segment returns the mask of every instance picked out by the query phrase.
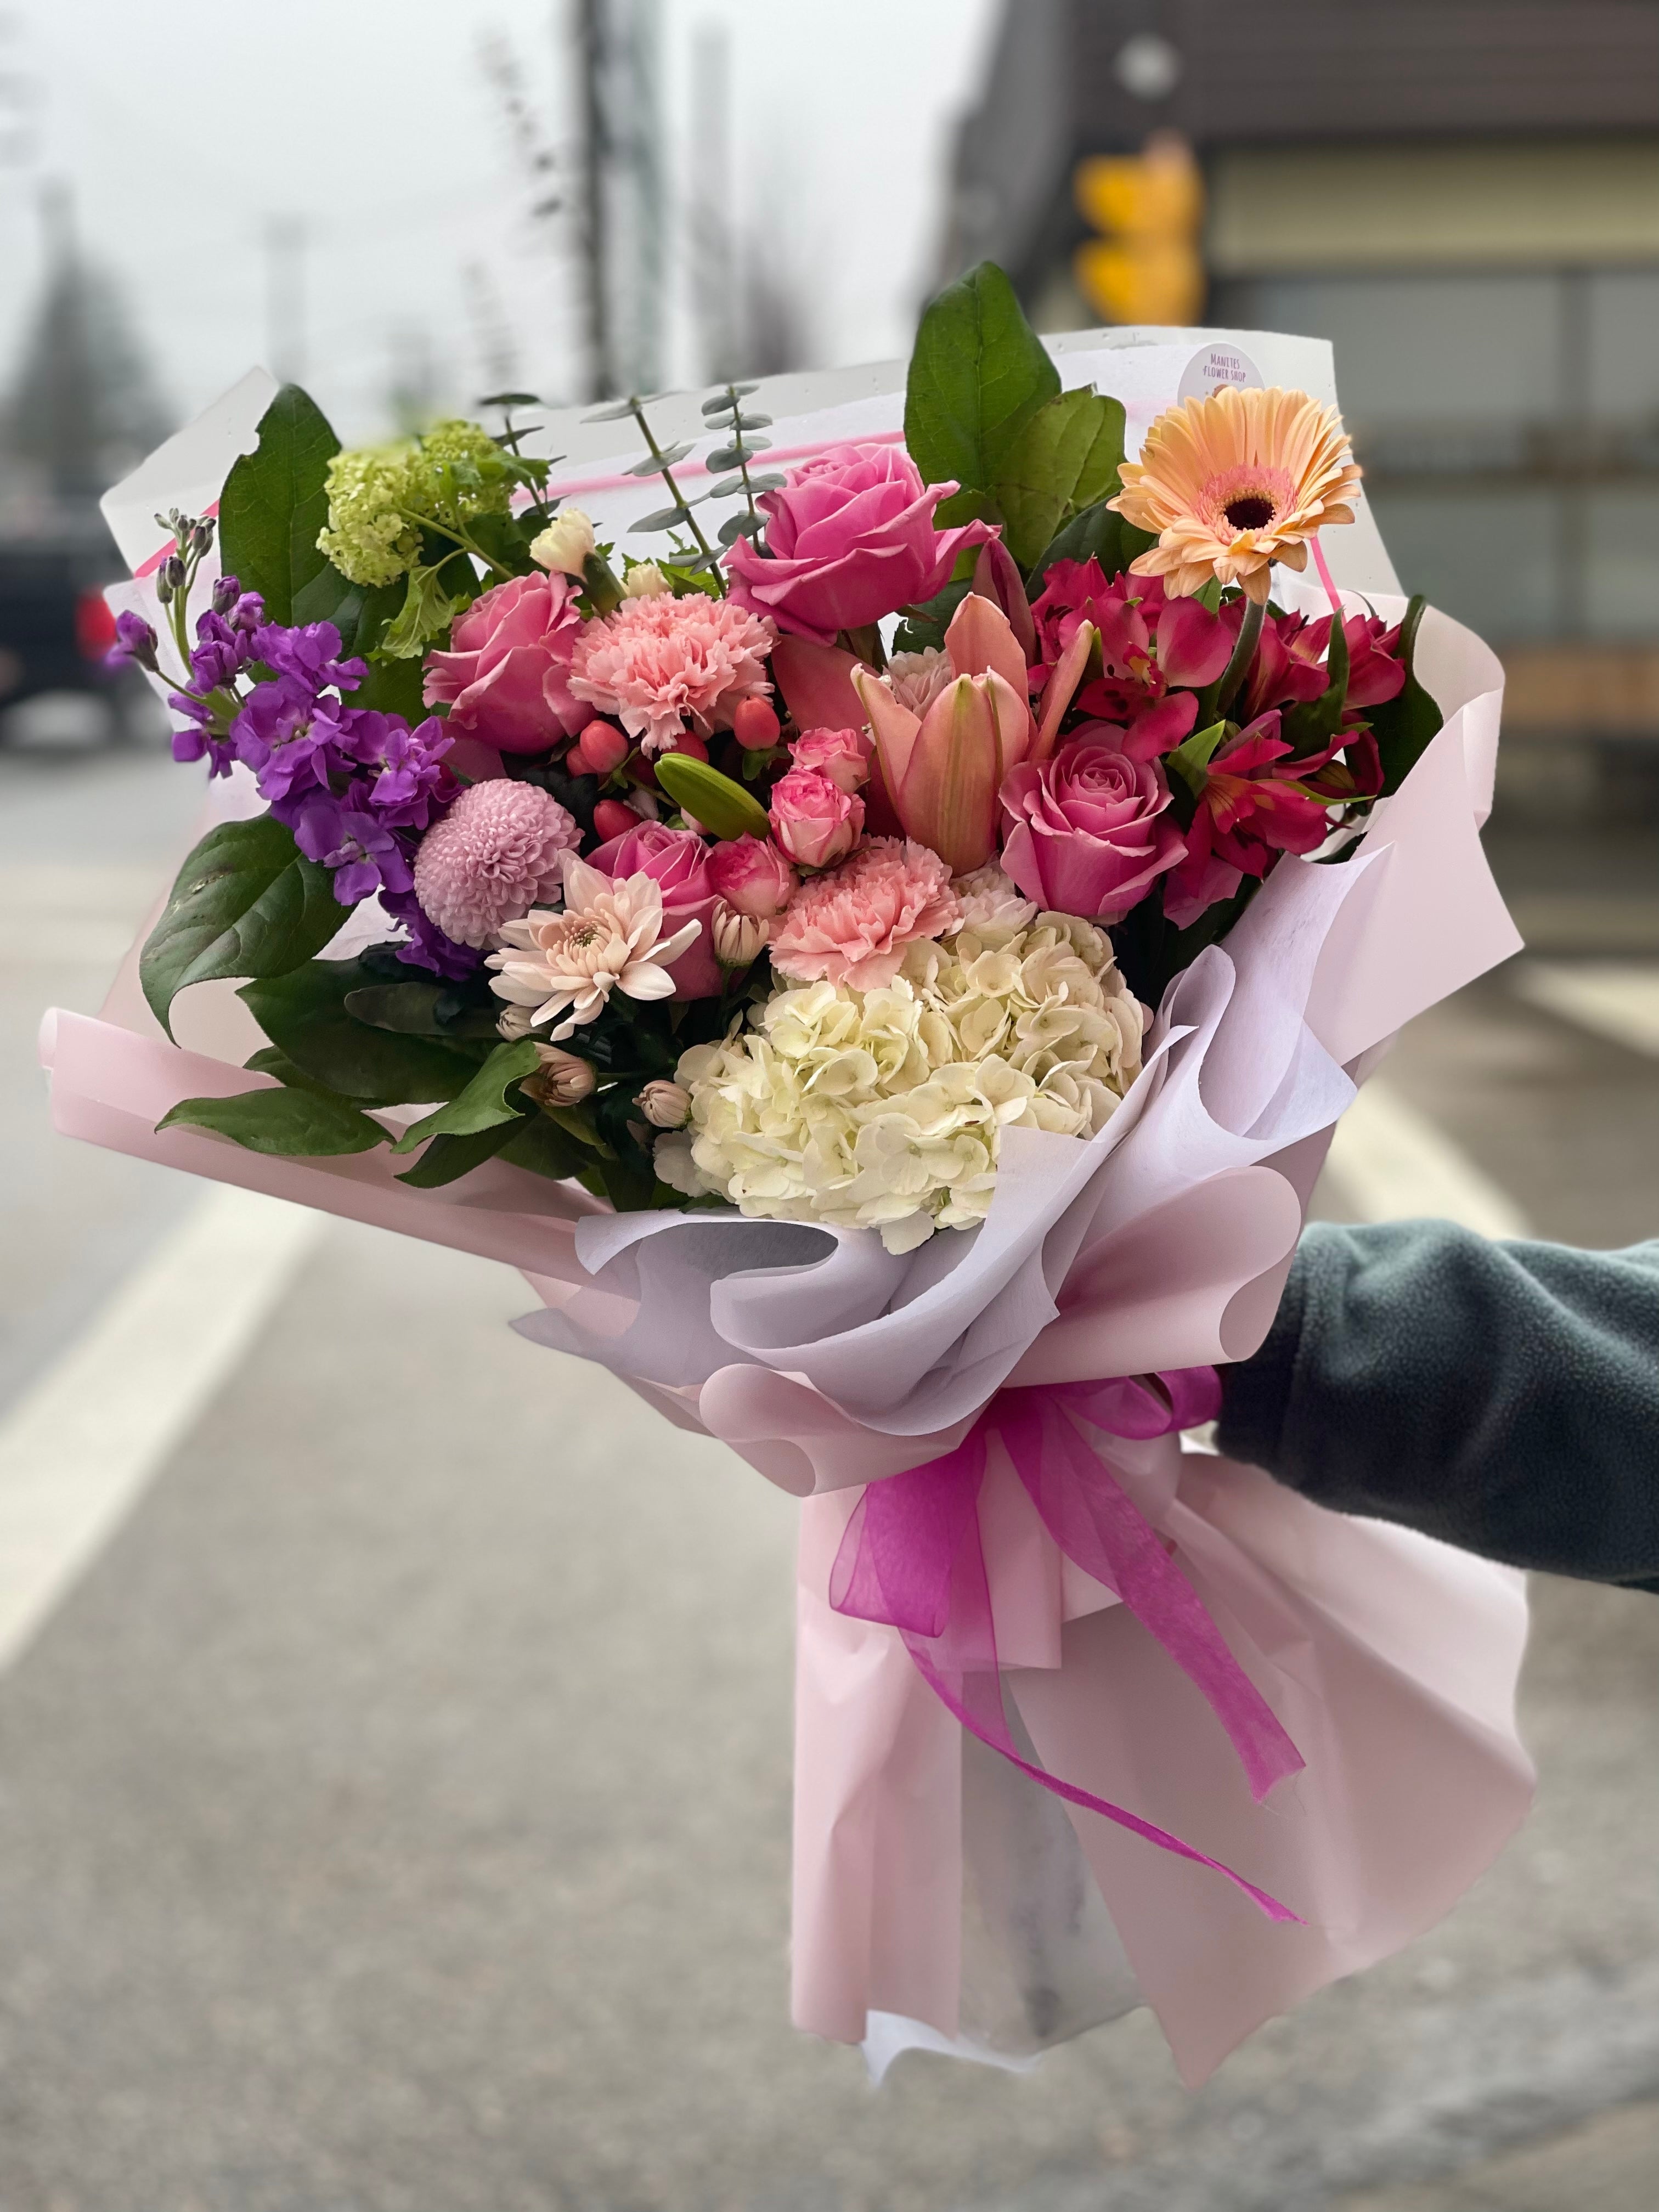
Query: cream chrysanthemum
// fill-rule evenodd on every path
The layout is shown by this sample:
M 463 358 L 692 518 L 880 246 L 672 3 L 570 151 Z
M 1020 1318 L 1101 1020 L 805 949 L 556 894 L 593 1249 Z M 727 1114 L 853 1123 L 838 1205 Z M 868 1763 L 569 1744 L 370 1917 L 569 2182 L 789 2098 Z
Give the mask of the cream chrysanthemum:
M 677 1076 L 691 1097 L 690 1131 L 658 1146 L 659 1170 L 677 1185 L 723 1194 L 745 1214 L 878 1229 L 890 1251 L 913 1249 L 939 1227 L 976 1226 L 990 1207 L 1003 1128 L 1019 1126 L 1084 1138 L 1103 1127 L 1139 1070 L 1142 1012 L 1117 971 L 1105 933 L 1073 917 L 1042 913 L 1025 929 L 912 944 L 892 983 L 865 993 L 822 981 L 779 991 L 751 1016 L 752 1027 L 683 1055 Z
M 1352 504 L 1361 479 L 1338 412 L 1302 393 L 1279 389 L 1248 390 L 1231 386 L 1166 411 L 1151 425 L 1139 460 L 1121 465 L 1122 490 L 1108 504 L 1135 527 L 1158 534 L 1158 544 L 1132 562 L 1132 574 L 1163 576 L 1172 596 L 1193 596 L 1211 581 L 1242 585 L 1251 599 L 1266 602 L 1275 560 L 1301 571 L 1307 563 L 1307 541 L 1326 525 L 1352 522 Z

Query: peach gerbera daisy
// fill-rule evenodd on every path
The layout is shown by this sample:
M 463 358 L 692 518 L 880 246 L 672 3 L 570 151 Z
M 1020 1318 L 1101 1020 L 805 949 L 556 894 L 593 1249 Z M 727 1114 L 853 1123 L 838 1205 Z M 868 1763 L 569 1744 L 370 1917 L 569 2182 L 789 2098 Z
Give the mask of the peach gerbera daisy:
M 1162 576 L 1173 596 L 1193 596 L 1212 580 L 1242 585 L 1250 599 L 1265 603 L 1275 560 L 1301 571 L 1307 563 L 1307 543 L 1324 525 L 1352 521 L 1352 501 L 1361 478 L 1338 412 L 1300 392 L 1229 386 L 1166 411 L 1152 424 L 1139 461 L 1122 464 L 1121 493 L 1108 504 L 1135 527 L 1158 534 L 1158 544 L 1131 563 L 1133 574 Z

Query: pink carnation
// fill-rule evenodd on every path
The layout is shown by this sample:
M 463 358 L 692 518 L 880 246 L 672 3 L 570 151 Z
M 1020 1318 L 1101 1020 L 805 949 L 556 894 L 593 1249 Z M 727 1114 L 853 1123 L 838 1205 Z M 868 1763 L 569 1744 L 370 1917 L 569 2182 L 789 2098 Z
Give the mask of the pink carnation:
M 823 980 L 865 991 L 891 982 L 913 941 L 939 937 L 957 927 L 961 911 L 946 864 L 928 848 L 911 839 L 870 838 L 842 865 L 807 882 L 792 902 L 774 934 L 770 948 L 774 968 L 796 980 Z
M 574 696 L 617 717 L 647 754 L 658 754 L 682 732 L 687 720 L 704 737 L 715 728 L 729 728 L 740 702 L 770 692 L 765 661 L 775 640 L 775 625 L 726 600 L 712 600 L 699 593 L 680 599 L 660 594 L 624 602 L 612 615 L 588 623 L 574 645 L 570 688 Z
M 489 944 L 505 922 L 520 919 L 537 905 L 554 900 L 561 887 L 560 854 L 578 846 L 580 832 L 569 812 L 539 787 L 499 777 L 465 789 L 447 813 L 422 839 L 414 862 L 415 890 L 422 912 L 456 942 L 480 948 Z

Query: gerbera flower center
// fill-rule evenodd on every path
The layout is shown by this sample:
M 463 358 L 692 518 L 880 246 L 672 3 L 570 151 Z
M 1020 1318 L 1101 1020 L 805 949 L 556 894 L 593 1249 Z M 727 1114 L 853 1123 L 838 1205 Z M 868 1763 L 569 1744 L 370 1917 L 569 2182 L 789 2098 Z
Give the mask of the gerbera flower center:
M 1227 520 L 1237 531 L 1264 529 L 1273 519 L 1277 510 L 1270 499 L 1259 494 L 1250 494 L 1231 500 L 1224 510 Z

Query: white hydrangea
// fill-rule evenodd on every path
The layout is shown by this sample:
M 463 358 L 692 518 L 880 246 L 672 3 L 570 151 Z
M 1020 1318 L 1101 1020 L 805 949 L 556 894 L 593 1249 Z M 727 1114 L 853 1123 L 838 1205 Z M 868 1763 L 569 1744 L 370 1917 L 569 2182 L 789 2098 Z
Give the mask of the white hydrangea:
M 692 1102 L 689 1131 L 674 1139 L 673 1183 L 722 1194 L 747 1215 L 878 1228 L 889 1251 L 910 1250 L 941 1227 L 974 1227 L 989 1210 L 1003 1128 L 1019 1126 L 1085 1138 L 1103 1127 L 1139 1070 L 1143 1012 L 1119 975 L 1105 933 L 1075 918 L 1044 912 L 1022 930 L 965 928 L 942 943 L 913 944 L 891 985 L 864 993 L 821 981 L 779 990 L 725 1042 L 687 1051 L 677 1072 Z

